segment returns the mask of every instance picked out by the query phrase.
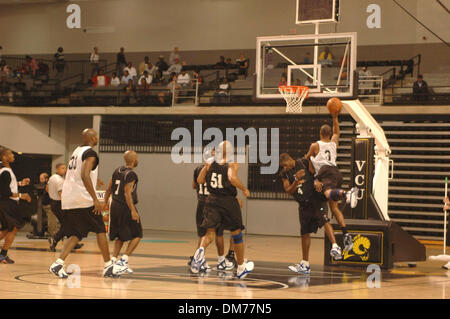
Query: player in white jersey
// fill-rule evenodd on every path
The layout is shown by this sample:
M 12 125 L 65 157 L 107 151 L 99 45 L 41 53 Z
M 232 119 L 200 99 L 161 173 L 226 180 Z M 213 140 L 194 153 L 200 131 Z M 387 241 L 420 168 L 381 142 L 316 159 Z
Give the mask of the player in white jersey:
M 340 133 L 338 114 L 332 114 L 333 120 L 333 129 L 327 124 L 323 125 L 320 130 L 320 140 L 311 144 L 310 149 L 306 157 L 310 162 L 314 169 L 316 179 L 314 185 L 317 191 L 323 193 L 328 200 L 330 208 L 337 221 L 341 227 L 344 237 L 344 249 L 348 251 L 352 249 L 353 244 L 351 236 L 347 231 L 345 221 L 343 215 L 338 206 L 338 201 L 345 198 L 352 208 L 356 207 L 357 203 L 357 187 L 347 191 L 340 189 L 343 181 L 342 175 L 338 169 L 336 163 L 337 153 L 337 149 Z
M 96 194 L 95 189 L 97 183 L 99 158 L 97 154 L 92 148 L 98 144 L 98 137 L 96 131 L 92 129 L 85 129 L 82 134 L 83 145 L 77 147 L 71 156 L 63 186 L 61 197 L 62 210 L 65 215 L 66 229 L 66 234 L 69 238 L 66 243 L 59 257 L 51 266 L 49 271 L 62 279 L 69 277 L 64 268 L 64 261 L 75 246 L 91 232 L 97 233 L 97 242 L 105 263 L 103 274 L 104 277 L 114 277 L 121 273 L 124 269 L 117 269 L 111 261 L 106 231 L 102 215 L 102 206 L 99 201 Z

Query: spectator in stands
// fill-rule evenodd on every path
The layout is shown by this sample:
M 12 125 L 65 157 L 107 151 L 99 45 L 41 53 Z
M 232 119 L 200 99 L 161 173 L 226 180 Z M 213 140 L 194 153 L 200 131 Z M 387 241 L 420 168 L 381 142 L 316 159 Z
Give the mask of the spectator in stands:
M 233 66 L 232 61 L 232 59 L 230 58 L 226 58 L 225 67 L 227 68 L 231 68 Z
M 13 92 L 11 92 L 11 84 L 7 81 L 7 77 L 4 75 L 2 75 L 0 81 L 0 101 L 4 102 L 6 100 L 11 103 L 13 102 Z
M 127 84 L 125 88 L 124 86 L 124 90 L 126 98 L 126 104 L 130 104 L 130 97 L 134 96 L 134 94 L 136 90 L 134 86 L 133 81 L 134 80 L 130 79 Z
M 149 91 L 150 87 L 150 83 L 148 83 L 146 77 L 145 79 L 144 75 L 140 78 L 137 90 L 139 95 L 142 96 L 147 96 L 151 93 Z M 147 74 L 148 76 L 148 73 Z
M 181 64 L 179 59 L 177 58 L 176 58 L 173 64 L 170 65 L 166 72 L 167 72 L 166 74 L 176 73 L 177 75 L 181 72 L 182 68 L 182 64 Z
M 177 75 L 175 74 L 173 74 L 171 78 L 171 80 L 167 86 L 166 85 L 167 90 L 166 92 L 162 92 L 158 93 L 158 98 L 161 104 L 166 104 L 165 99 L 166 97 L 170 97 L 173 94 L 175 94 L 175 101 L 176 101 L 178 93 L 179 86 L 177 84 Z
M 191 79 L 190 75 L 185 71 L 187 70 L 182 70 L 180 75 L 179 73 L 177 80 L 177 84 L 182 88 L 188 88 L 190 87 Z
M 158 62 L 156 64 L 157 71 L 157 75 L 158 79 L 161 79 L 163 74 L 163 72 L 167 71 L 169 67 L 167 63 L 164 59 L 164 56 L 160 54 Z
M 61 47 L 59 47 L 54 55 L 55 60 L 53 66 L 53 68 L 56 68 L 57 72 L 57 76 L 56 74 L 57 79 L 62 80 L 63 78 L 65 67 L 66 66 L 65 59 L 63 52 L 63 48 Z
M 121 84 L 127 85 L 131 79 L 132 81 L 133 79 L 133 77 L 129 74 L 128 70 L 124 70 L 123 75 L 120 82 L 121 82 Z
M 369 71 L 367 66 L 364 66 L 359 72 L 359 76 L 360 78 L 372 76 L 372 74 L 370 70 Z
M 303 64 L 312 64 L 312 61 L 310 52 L 306 52 L 303 60 Z
M 220 68 L 225 68 L 226 64 L 225 62 L 225 58 L 224 56 L 220 56 L 219 61 L 215 64 L 215 68 L 222 69 Z
M 427 82 L 423 80 L 423 76 L 418 74 L 417 81 L 414 82 L 413 87 L 413 96 L 415 100 L 420 101 L 424 101 L 428 100 L 429 96 L 429 91 L 428 87 Z
M 329 47 L 325 47 L 324 51 L 321 52 L 318 59 L 320 64 L 327 66 L 332 66 L 334 62 L 334 57 Z
M 369 71 L 367 66 L 363 66 L 363 67 L 359 72 L 358 74 L 361 81 L 360 85 L 359 83 L 360 94 L 365 95 L 371 94 L 370 93 L 370 89 L 373 87 L 371 82 L 365 81 L 364 80 L 371 76 L 372 76 L 372 74 L 370 70 Z
M 273 60 L 274 56 L 273 51 L 272 49 L 267 49 L 267 51 L 265 55 L 265 65 L 266 69 L 273 69 L 274 67 Z
M 1 60 L 0 63 L 0 75 L 4 75 L 8 77 L 11 73 L 11 70 L 8 65 L 7 65 L 5 60 Z
M 90 56 L 90 61 L 92 68 L 91 77 L 93 77 L 98 72 L 99 68 L 99 62 L 100 58 L 99 54 L 98 47 L 94 47 L 93 50 L 93 51 Z
M 26 56 L 26 65 L 28 73 L 32 75 L 33 78 L 36 78 L 37 72 L 39 69 L 38 63 L 37 63 L 35 59 L 30 56 Z
M 236 64 L 239 65 L 239 75 L 244 75 L 245 78 L 247 78 L 248 72 L 249 63 L 248 59 L 245 58 L 244 54 L 241 54 L 239 58 L 239 59 L 236 60 Z
M 287 78 L 285 74 L 283 73 L 281 77 L 280 82 L 278 84 L 279 88 L 281 86 L 286 86 L 287 84 Z
M 147 71 L 150 76 L 152 76 L 152 78 L 156 77 L 157 69 L 155 65 L 150 61 L 149 62 L 147 65 Z
M 214 94 L 213 103 L 216 104 L 224 104 L 229 102 L 229 97 L 231 89 L 231 87 L 227 79 L 223 78 L 220 83 L 218 88 Z
M 39 59 L 38 62 L 38 75 L 39 77 L 43 77 L 47 82 L 49 78 L 49 68 L 48 64 L 44 63 L 42 59 Z
M 122 76 L 123 69 L 127 64 L 124 52 L 124 48 L 122 46 L 119 53 L 117 53 L 116 66 L 116 72 L 118 72 L 120 78 L 121 74 Z
M 139 82 L 138 82 L 140 85 L 143 79 L 148 85 L 149 86 L 151 85 L 153 78 L 151 75 L 150 76 L 148 72 L 146 69 L 143 73 L 143 75 L 139 78 Z
M 140 63 L 138 70 L 139 70 L 139 75 L 143 75 L 144 71 L 148 70 L 148 64 L 150 61 L 149 62 L 149 58 L 150 57 L 146 56 L 144 57 L 144 61 Z
M 313 86 L 313 83 L 311 79 L 312 78 L 306 77 L 304 84 L 304 86 L 310 87 Z
M 121 83 L 120 78 L 118 77 L 116 72 L 113 72 L 111 79 L 110 84 L 112 87 L 118 87 Z
M 172 51 L 169 57 L 169 63 L 170 65 L 174 64 L 176 59 L 178 59 L 180 62 L 181 58 L 179 52 L 179 48 L 177 47 L 175 47 L 173 53 Z
M 97 88 L 108 87 L 110 84 L 110 78 L 106 75 L 104 73 L 103 69 L 99 69 L 97 75 L 92 78 L 93 86 Z
M 195 82 L 198 81 L 199 88 L 203 83 L 204 81 L 204 78 L 200 75 L 200 71 L 198 70 L 194 70 L 193 72 L 192 87 L 194 88 L 196 84 Z
M 132 64 L 132 62 L 128 62 L 128 65 L 122 70 L 125 71 L 123 72 L 128 71 L 128 73 L 132 78 L 137 77 L 137 73 L 136 69 Z

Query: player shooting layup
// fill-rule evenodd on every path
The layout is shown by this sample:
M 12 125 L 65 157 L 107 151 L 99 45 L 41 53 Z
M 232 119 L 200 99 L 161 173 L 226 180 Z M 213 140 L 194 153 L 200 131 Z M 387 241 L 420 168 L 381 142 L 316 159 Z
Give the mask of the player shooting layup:
M 338 119 L 338 113 L 332 113 L 333 123 L 333 129 L 327 124 L 323 125 L 320 130 L 320 140 L 311 144 L 310 149 L 305 157 L 310 160 L 316 173 L 316 179 L 314 183 L 316 190 L 323 193 L 328 200 L 330 208 L 337 221 L 341 227 L 344 237 L 344 249 L 348 251 L 352 249 L 353 244 L 351 235 L 347 231 L 343 215 L 338 206 L 338 200 L 345 198 L 347 203 L 351 204 L 352 209 L 357 206 L 357 193 L 358 189 L 355 187 L 348 191 L 340 190 L 343 180 L 342 175 L 338 169 L 336 164 L 337 152 L 337 148 L 340 135 L 340 131 Z

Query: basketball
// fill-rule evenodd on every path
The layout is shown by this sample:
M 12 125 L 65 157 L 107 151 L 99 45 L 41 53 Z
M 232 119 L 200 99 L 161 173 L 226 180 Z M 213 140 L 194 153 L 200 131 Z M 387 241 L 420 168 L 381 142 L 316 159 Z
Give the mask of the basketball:
M 339 114 L 343 106 L 343 105 L 340 99 L 336 98 L 330 98 L 327 103 L 327 108 L 332 115 L 335 114 Z

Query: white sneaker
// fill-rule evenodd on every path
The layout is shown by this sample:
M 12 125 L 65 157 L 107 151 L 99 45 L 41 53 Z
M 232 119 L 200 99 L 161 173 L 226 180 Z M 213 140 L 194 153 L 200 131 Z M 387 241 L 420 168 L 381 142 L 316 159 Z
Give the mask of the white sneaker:
M 122 258 L 117 262 L 119 262 L 127 268 L 121 273 L 133 274 L 133 270 L 130 268 L 129 267 L 128 260 L 126 260 Z
M 211 267 L 208 265 L 206 261 L 201 265 L 200 270 L 202 272 L 209 272 L 211 271 Z
M 60 264 L 56 262 L 55 262 L 50 266 L 49 271 L 49 272 L 54 274 L 55 275 L 60 278 L 68 278 L 69 275 L 66 272 L 63 264 Z
M 447 270 L 450 270 L 450 262 L 449 262 L 445 265 L 441 267 L 445 269 Z
M 253 271 L 254 267 L 254 263 L 250 261 L 251 262 L 246 262 L 244 263 L 245 267 L 244 266 L 243 270 L 239 271 L 239 267 L 238 265 L 237 275 L 238 279 L 244 279 L 249 273 Z
M 232 270 L 234 267 L 234 263 L 230 261 L 225 258 L 224 260 L 218 263 L 216 267 L 218 271 L 219 270 L 222 271 L 228 270 Z
M 331 251 L 330 249 L 330 254 L 334 260 L 341 260 L 342 258 L 342 252 L 341 248 L 337 245 L 333 245 Z
M 205 252 L 203 248 L 199 248 L 195 253 L 191 262 L 190 269 L 192 273 L 196 274 L 200 271 L 202 266 L 205 262 Z
M 107 276 L 103 275 L 106 277 L 118 277 L 123 273 L 125 272 L 128 267 L 127 266 L 123 261 L 124 260 L 120 259 L 118 260 L 110 265 L 111 266 L 106 267 L 104 273 L 106 273 L 107 269 L 110 269 L 110 271 L 108 271 Z
M 307 275 L 310 274 L 310 266 L 306 264 L 307 263 L 303 261 L 299 264 L 295 264 L 294 266 L 288 266 L 289 270 L 293 271 L 293 272 Z
M 358 197 L 358 189 L 357 187 L 353 187 L 353 188 L 346 192 L 346 203 L 349 204 L 350 204 L 351 208 L 355 208 L 357 206 L 358 202 L 357 195 Z

